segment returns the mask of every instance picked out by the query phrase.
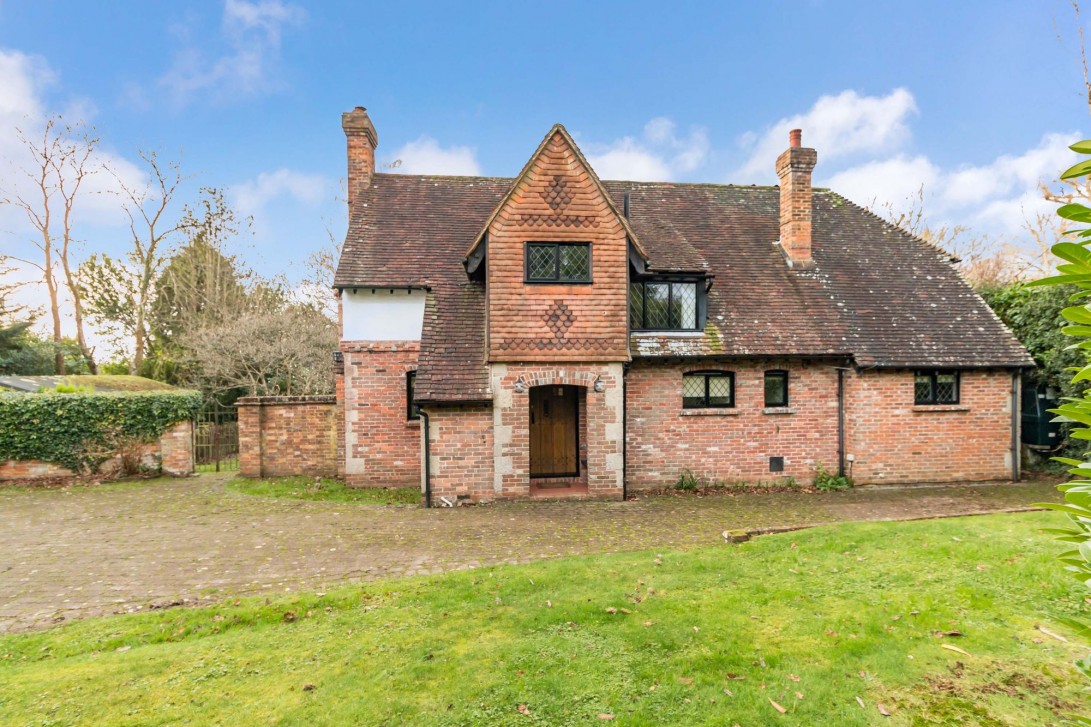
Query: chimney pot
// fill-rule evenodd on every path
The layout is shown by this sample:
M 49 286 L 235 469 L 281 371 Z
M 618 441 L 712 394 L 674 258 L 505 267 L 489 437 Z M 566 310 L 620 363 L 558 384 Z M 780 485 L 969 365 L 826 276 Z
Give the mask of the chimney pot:
M 790 147 L 795 148 L 801 148 L 802 129 L 791 129 L 789 135 Z

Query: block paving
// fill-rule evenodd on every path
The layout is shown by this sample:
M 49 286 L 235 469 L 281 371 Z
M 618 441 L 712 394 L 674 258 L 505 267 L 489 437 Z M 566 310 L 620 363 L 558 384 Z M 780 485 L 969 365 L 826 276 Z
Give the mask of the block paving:
M 793 492 L 702 496 L 658 495 L 622 502 L 563 502 L 519 501 L 451 510 L 295 501 L 247 496 L 225 490 L 225 474 L 170 480 L 56 489 L 0 488 L 0 632 L 43 627 L 80 618 L 210 601 L 241 594 L 273 594 L 324 588 L 349 581 L 423 574 L 576 555 L 652 549 L 680 549 L 724 543 L 722 531 L 801 527 L 845 521 L 909 519 L 1011 510 L 1058 497 L 1052 481 L 924 487 L 865 487 L 845 492 L 812 494 Z

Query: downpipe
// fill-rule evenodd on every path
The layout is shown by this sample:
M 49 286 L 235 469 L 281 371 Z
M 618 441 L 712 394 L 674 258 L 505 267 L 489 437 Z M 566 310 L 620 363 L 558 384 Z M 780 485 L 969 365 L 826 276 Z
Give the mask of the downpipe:
M 430 456 L 430 419 L 427 412 L 421 409 L 420 414 L 423 422 L 422 431 L 424 439 L 423 451 L 424 457 L 424 481 L 425 491 L 424 496 L 426 508 L 432 508 L 431 497 L 431 479 Z

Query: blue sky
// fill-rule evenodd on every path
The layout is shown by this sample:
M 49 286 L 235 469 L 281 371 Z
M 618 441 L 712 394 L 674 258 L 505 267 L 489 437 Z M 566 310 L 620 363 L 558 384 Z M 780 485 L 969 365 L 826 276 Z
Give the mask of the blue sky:
M 250 0 L 98 3 L 0 0 L 0 155 L 18 163 L 13 126 L 33 127 L 48 113 L 65 112 L 89 118 L 104 137 L 103 157 L 136 184 L 142 179 L 135 152 L 143 148 L 182 158 L 191 200 L 201 185 L 225 187 L 234 203 L 255 218 L 255 236 L 240 244 L 244 255 L 260 272 L 298 276 L 305 254 L 326 241 L 325 226 L 343 230 L 343 212 L 336 200 L 345 165 L 340 113 L 358 104 L 367 106 L 380 135 L 379 161 L 409 172 L 515 174 L 554 121 L 568 126 L 602 177 L 770 184 L 775 155 L 786 145 L 786 128 L 802 124 L 805 143 L 818 147 L 817 183 L 832 185 L 860 203 L 901 202 L 923 184 L 930 218 L 1018 237 L 1021 218 L 1037 207 L 1035 186 L 1070 159 L 1063 147 L 1089 125 L 1073 16 L 1068 2 L 717 2 L 387 3 Z M 89 197 L 80 218 L 87 249 L 122 250 L 126 241 L 111 197 Z M 26 251 L 25 233 L 9 212 L 0 214 L 0 253 Z

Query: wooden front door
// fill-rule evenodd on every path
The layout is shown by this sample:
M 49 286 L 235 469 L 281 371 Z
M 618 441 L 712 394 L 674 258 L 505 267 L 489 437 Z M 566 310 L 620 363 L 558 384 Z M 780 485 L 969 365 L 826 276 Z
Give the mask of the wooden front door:
M 579 449 L 578 437 L 579 421 L 578 402 L 579 386 L 550 386 L 533 387 L 530 391 L 530 477 L 574 477 L 579 475 L 578 453 Z

